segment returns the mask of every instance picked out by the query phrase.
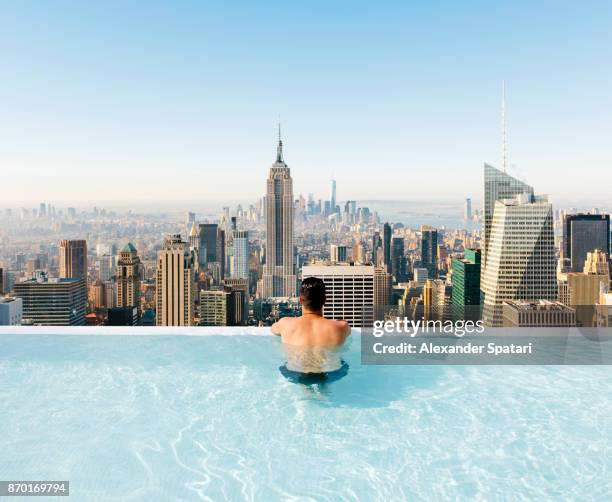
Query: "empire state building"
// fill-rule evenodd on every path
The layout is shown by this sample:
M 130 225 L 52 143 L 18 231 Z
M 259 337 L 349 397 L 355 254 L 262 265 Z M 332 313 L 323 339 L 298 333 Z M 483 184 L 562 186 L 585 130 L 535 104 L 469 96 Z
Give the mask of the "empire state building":
M 279 126 L 279 139 L 276 160 L 269 170 L 267 185 L 265 206 L 266 222 L 266 260 L 263 271 L 261 296 L 265 298 L 276 297 L 296 297 L 296 279 L 294 254 L 293 215 L 293 186 L 290 170 L 283 159 L 282 143 Z

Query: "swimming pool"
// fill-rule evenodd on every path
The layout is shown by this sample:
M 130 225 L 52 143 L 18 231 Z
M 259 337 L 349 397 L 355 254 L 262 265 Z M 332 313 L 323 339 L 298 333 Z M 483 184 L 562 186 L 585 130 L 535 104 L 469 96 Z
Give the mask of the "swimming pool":
M 348 500 L 379 500 L 460 498 L 605 499 L 612 493 L 612 369 L 608 367 L 522 367 L 360 366 L 359 340 L 354 337 L 344 356 L 350 368 L 347 376 L 326 386 L 307 387 L 290 383 L 278 372 L 283 356 L 277 337 L 216 335 L 198 336 L 85 335 L 81 336 L 2 334 L 0 338 L 0 394 L 1 400 L 0 479 L 69 480 L 72 500 L 275 500 L 279 499 Z

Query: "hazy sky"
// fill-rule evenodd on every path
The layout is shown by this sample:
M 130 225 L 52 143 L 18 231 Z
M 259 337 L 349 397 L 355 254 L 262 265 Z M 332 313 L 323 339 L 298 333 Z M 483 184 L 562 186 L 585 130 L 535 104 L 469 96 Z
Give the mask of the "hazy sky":
M 307 1 L 213 2 L 195 1 L 0 1 L 0 168 L 3 200 L 51 201 L 255 199 L 264 193 L 266 173 L 275 155 L 277 118 L 281 115 L 286 161 L 292 169 L 295 193 L 327 195 L 330 175 L 338 179 L 338 199 L 450 199 L 481 196 L 483 162 L 500 164 L 500 96 L 502 79 L 506 80 L 509 163 L 539 191 L 557 198 L 610 200 L 612 181 L 612 1 L 383 1 L 369 2 Z

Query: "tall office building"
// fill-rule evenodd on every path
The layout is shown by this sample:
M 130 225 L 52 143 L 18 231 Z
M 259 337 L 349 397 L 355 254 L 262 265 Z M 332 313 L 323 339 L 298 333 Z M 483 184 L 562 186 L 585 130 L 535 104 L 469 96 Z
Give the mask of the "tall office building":
M 209 262 L 217 262 L 217 254 L 218 242 L 217 244 L 219 229 L 217 224 L 199 224 L 199 238 L 200 264 L 204 266 Z
M 87 279 L 87 244 L 85 240 L 61 240 L 59 246 L 59 272 L 60 278 L 70 278 Z
M 353 327 L 364 327 L 371 326 L 374 318 L 375 298 L 375 267 L 371 265 L 330 265 L 315 264 L 303 266 L 302 271 L 302 278 L 317 277 L 324 281 L 326 288 L 326 295 L 327 299 L 322 312 L 326 318 L 346 321 Z
M 104 254 L 98 257 L 99 279 L 104 282 L 111 280 L 115 273 L 115 256 L 108 254 Z
M 495 203 L 489 241 L 487 247 L 488 259 L 484 272 L 481 285 L 484 295 L 483 319 L 488 326 L 501 326 L 503 322 L 502 304 L 510 300 L 524 300 L 531 301 L 544 300 L 557 301 L 556 260 L 554 242 L 552 205 L 546 196 L 535 196 L 526 192 L 511 199 L 499 200 Z
M 392 274 L 386 271 L 385 267 L 376 267 L 374 271 L 374 319 L 379 320 L 384 319 L 387 307 L 391 305 L 392 288 L 393 280 Z
M 230 310 L 230 292 L 222 289 L 217 290 L 204 290 L 200 291 L 199 311 L 200 326 L 229 326 Z
M 189 251 L 187 243 L 183 242 L 180 235 L 173 235 L 166 238 L 163 249 L 158 252 L 156 279 L 156 325 L 161 326 L 189 326 L 193 325 L 194 309 L 194 265 L 192 256 Z
M 265 298 L 276 297 L 296 297 L 296 278 L 294 260 L 293 207 L 293 186 L 289 168 L 283 159 L 283 146 L 279 131 L 279 139 L 276 160 L 270 169 L 267 182 L 266 201 L 266 261 L 263 271 L 261 296 Z
M 383 244 L 382 242 L 383 247 L 384 265 L 387 272 L 391 273 L 391 245 L 392 231 L 391 227 L 388 222 L 383 225 Z
M 50 278 L 42 272 L 37 278 L 27 280 L 14 285 L 15 296 L 21 298 L 23 302 L 23 323 L 31 325 L 54 326 L 78 326 L 85 325 L 86 304 L 87 304 L 85 280 L 77 278 Z
M 534 191 L 532 187 L 521 181 L 485 163 L 484 168 L 484 225 L 485 235 L 482 259 L 484 267 L 486 264 L 488 251 L 487 247 L 489 242 L 493 219 L 495 205 L 498 200 L 511 199 L 518 195 L 525 193 L 533 195 Z
M 120 308 L 129 307 L 136 307 L 140 310 L 140 294 L 141 270 L 141 262 L 136 249 L 132 243 L 127 243 L 120 253 L 116 268 L 116 292 L 117 298 L 116 307 Z
M 563 260 L 564 270 L 571 272 L 582 272 L 588 252 L 599 249 L 608 254 L 610 253 L 610 216 L 607 214 L 603 215 L 595 214 L 573 214 L 566 215 L 563 224 Z
M 334 213 L 336 210 L 336 181 L 333 177 L 330 182 L 330 213 Z
M 438 231 L 432 227 L 424 224 L 421 228 L 421 265 L 428 270 L 428 275 L 430 279 L 437 277 Z
M 340 263 L 348 261 L 348 251 L 346 246 L 332 244 L 330 247 L 330 262 L 335 263 Z
M 1 296 L 4 292 L 4 271 L 2 267 L 0 267 L 0 294 Z
M 242 230 L 235 230 L 233 233 L 233 258 L 232 256 L 233 263 L 231 277 L 235 279 L 249 279 L 249 242 L 248 237 L 249 235 L 248 231 Z
M 230 279 L 228 284 L 221 288 L 209 290 L 200 290 L 199 314 L 201 326 L 236 326 L 245 325 L 248 319 L 248 299 L 247 284 L 245 280 L 239 279 Z
M 472 203 L 471 198 L 466 198 L 465 202 L 464 211 L 464 220 L 469 221 L 472 219 Z
M 382 242 L 379 231 L 375 231 L 372 238 L 372 263 L 376 265 L 378 249 L 382 247 Z
M 249 313 L 249 287 L 247 279 L 237 278 L 224 279 L 224 290 L 229 291 L 231 295 L 230 298 L 230 309 L 229 326 L 242 326 L 247 324 Z
M 397 282 L 405 282 L 407 279 L 406 267 L 407 263 L 404 251 L 404 237 L 393 237 L 391 244 L 391 273 Z
M 192 250 L 198 250 L 200 245 L 200 238 L 198 230 L 196 226 L 195 221 L 193 221 L 191 227 L 189 235 L 189 245 Z
M 610 266 L 608 260 L 608 255 L 603 251 L 599 249 L 595 249 L 592 251 L 588 251 L 584 266 L 583 273 L 588 274 L 599 274 L 610 275 Z
M 465 249 L 463 258 L 452 258 L 452 297 L 453 314 L 455 318 L 460 319 L 472 320 L 480 318 L 479 306 L 481 302 L 480 293 L 481 271 L 481 250 Z

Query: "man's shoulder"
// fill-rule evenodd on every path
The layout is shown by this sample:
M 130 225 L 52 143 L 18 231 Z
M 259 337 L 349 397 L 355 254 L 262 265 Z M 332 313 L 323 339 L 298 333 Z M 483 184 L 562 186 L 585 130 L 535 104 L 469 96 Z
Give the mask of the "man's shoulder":
M 276 323 L 280 325 L 281 326 L 288 326 L 296 322 L 297 318 L 293 317 L 283 317 Z
M 349 325 L 346 321 L 342 320 L 324 319 L 324 320 L 328 326 L 332 327 L 335 331 L 340 331 L 344 332 L 349 330 L 350 329 Z

